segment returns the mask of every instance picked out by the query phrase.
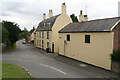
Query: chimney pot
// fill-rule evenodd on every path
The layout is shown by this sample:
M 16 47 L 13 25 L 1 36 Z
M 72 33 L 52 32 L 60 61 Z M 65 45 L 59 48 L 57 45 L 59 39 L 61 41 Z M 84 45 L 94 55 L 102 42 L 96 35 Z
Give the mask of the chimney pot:
M 44 12 L 43 16 L 43 20 L 47 19 L 46 18 L 46 14 Z
M 66 7 L 65 3 L 62 3 L 62 14 L 66 14 Z
M 80 12 L 81 16 L 83 13 L 81 9 Z
M 49 18 L 53 16 L 53 14 L 52 10 L 49 10 Z

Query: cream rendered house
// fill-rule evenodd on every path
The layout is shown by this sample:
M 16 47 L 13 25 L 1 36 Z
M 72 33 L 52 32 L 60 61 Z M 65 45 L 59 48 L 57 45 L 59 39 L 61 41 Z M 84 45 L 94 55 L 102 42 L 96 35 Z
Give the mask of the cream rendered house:
M 45 50 L 46 50 L 48 47 L 50 52 L 58 53 L 59 51 L 59 46 L 58 48 L 59 44 L 58 45 L 59 41 L 59 36 L 58 31 L 65 27 L 67 25 L 72 22 L 71 18 L 67 15 L 66 10 L 66 6 L 64 2 L 62 5 L 62 13 L 58 15 L 54 16 L 53 17 L 53 13 L 52 10 L 49 10 L 49 18 L 46 19 L 46 15 L 44 13 L 43 16 L 43 21 L 40 22 L 36 30 L 35 37 L 36 35 L 35 39 L 35 43 L 36 47 L 41 48 Z
M 89 21 L 85 21 L 85 20 L 78 23 L 71 23 L 69 24 L 59 31 L 59 54 L 62 55 L 78 60 L 90 64 L 100 67 L 110 70 L 111 69 L 111 65 L 110 54 L 115 50 L 119 48 L 120 48 L 120 17 L 115 17 L 117 18 L 110 18 L 94 20 Z M 82 20 L 81 17 L 80 20 Z

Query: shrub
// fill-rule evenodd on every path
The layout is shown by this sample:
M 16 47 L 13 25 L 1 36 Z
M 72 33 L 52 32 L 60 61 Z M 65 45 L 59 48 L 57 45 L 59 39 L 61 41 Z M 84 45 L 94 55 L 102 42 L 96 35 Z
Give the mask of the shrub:
M 116 61 L 120 63 L 120 49 L 116 50 L 115 49 L 111 55 L 111 59 L 112 61 Z

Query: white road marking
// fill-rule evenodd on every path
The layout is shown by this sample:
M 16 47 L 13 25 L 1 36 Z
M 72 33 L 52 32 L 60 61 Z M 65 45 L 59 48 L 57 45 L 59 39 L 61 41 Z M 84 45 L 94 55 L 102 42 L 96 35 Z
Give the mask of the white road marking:
M 51 66 L 49 66 L 44 64 L 40 64 L 40 65 L 53 69 L 61 73 L 66 74 L 66 73 L 58 69 Z

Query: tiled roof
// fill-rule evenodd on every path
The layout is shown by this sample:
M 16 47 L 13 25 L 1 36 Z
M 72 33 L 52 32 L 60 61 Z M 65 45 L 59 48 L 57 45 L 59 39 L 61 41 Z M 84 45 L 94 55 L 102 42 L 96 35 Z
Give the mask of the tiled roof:
M 39 23 L 38 27 L 37 27 L 36 31 L 47 31 L 52 30 L 50 29 L 54 26 L 53 25 L 55 22 L 58 16 L 60 16 L 60 14 L 55 16 L 54 16 L 50 18 L 46 19 Z
M 59 31 L 59 33 L 70 33 L 85 32 L 103 32 L 110 31 L 110 30 L 120 19 L 120 17 L 116 17 L 114 18 L 110 18 L 102 19 L 94 20 L 83 22 L 75 23 L 71 23 L 69 24 Z

